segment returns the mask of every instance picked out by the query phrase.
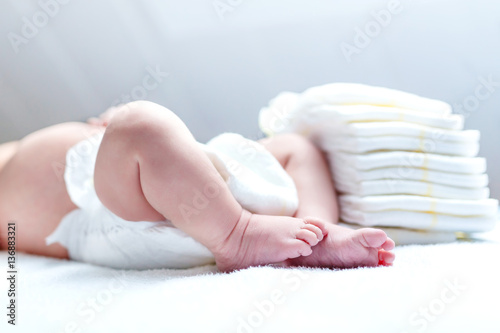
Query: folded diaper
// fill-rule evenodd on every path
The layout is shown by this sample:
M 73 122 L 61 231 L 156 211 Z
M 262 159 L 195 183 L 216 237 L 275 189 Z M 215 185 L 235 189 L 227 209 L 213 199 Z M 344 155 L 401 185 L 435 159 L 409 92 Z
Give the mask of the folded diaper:
M 354 83 L 332 83 L 324 85 L 312 87 L 303 92 L 300 96 L 297 107 L 300 110 L 309 109 L 317 105 L 347 105 L 351 104 L 360 105 L 373 105 L 389 107 L 398 107 L 412 110 L 432 112 L 437 114 L 446 115 L 451 113 L 451 109 L 450 105 L 441 101 L 426 98 L 413 94 L 397 90 L 381 87 L 372 86 Z
M 338 151 L 350 153 L 364 153 L 378 151 L 389 151 L 393 150 L 421 152 L 439 154 L 453 155 L 467 157 L 475 157 L 479 151 L 479 144 L 476 142 L 448 142 L 437 140 L 429 140 L 418 137 L 414 138 L 406 136 L 388 136 L 363 137 L 347 136 L 333 136 L 322 139 L 322 146 L 325 151 Z
M 409 211 L 400 211 L 396 210 L 392 211 L 364 212 L 351 209 L 341 209 L 341 219 L 346 222 L 359 224 L 366 227 L 381 226 L 401 227 L 413 229 L 423 229 L 430 230 L 471 232 L 486 231 L 493 229 L 497 219 L 495 215 L 486 215 L 467 217 L 433 213 Z
M 388 179 L 363 181 L 358 183 L 350 182 L 339 177 L 335 177 L 335 182 L 337 190 L 341 193 L 350 194 L 360 196 L 385 195 L 393 194 L 398 195 L 400 194 L 415 195 L 430 197 L 450 199 L 479 200 L 489 198 L 489 187 L 477 188 L 462 188 L 445 185 L 435 184 L 428 182 L 399 179 Z
M 405 136 L 419 138 L 423 140 L 437 140 L 445 142 L 457 142 L 478 143 L 480 138 L 480 132 L 476 130 L 465 130 L 461 131 L 453 130 L 448 130 L 412 123 L 397 121 L 372 121 L 368 122 L 352 122 L 348 123 L 338 122 L 332 122 L 324 123 L 322 128 L 316 125 L 315 133 L 324 134 L 327 138 L 330 136 L 335 137 L 340 136 L 363 137 L 396 136 Z
M 405 122 L 434 127 L 439 129 L 456 130 L 463 130 L 464 120 L 462 115 L 452 114 L 438 114 L 424 110 L 415 110 L 396 107 L 389 107 L 370 105 L 321 105 L 303 112 L 297 119 L 305 118 L 304 123 L 327 122 L 333 120 L 346 123 L 373 121 L 390 121 Z
M 282 110 L 278 110 L 272 107 L 262 109 L 259 118 L 260 127 L 266 134 L 271 135 L 275 133 L 294 132 L 303 134 L 307 136 L 310 132 L 312 126 L 315 130 L 324 126 L 338 126 L 337 123 L 371 122 L 375 121 L 380 122 L 384 121 L 405 122 L 434 127 L 438 129 L 453 130 L 463 130 L 464 119 L 462 115 L 444 114 L 437 114 L 433 112 L 423 111 L 418 111 L 396 107 L 389 107 L 370 105 L 321 105 L 308 109 L 300 108 L 301 112 L 299 112 L 299 107 L 287 106 Z M 298 103 L 302 100 L 299 98 Z
M 352 83 L 334 83 L 310 88 L 300 94 L 285 92 L 280 94 L 270 102 L 269 106 L 262 109 L 259 116 L 259 124 L 264 133 L 269 135 L 280 132 L 298 132 L 304 117 L 299 119 L 300 115 L 307 114 L 312 109 L 318 106 L 336 105 L 341 106 L 359 105 L 376 106 L 382 106 L 386 109 L 394 108 L 421 111 L 429 113 L 433 113 L 438 116 L 445 116 L 451 114 L 451 106 L 441 101 L 425 98 L 412 94 L 396 90 L 385 88 Z M 399 120 L 399 113 L 397 119 L 392 120 Z M 458 119 L 461 117 L 454 117 Z
M 337 167 L 343 166 L 353 168 L 357 170 L 368 170 L 380 168 L 395 167 L 403 169 L 408 168 L 419 168 L 431 170 L 468 174 L 483 174 L 486 170 L 486 159 L 479 157 L 471 158 L 423 153 L 400 151 L 391 151 L 389 152 L 377 152 L 366 154 L 351 154 L 339 152 L 335 152 L 335 154 L 328 154 L 328 158 L 330 162 Z
M 427 197 L 412 195 L 386 195 L 362 197 L 350 195 L 341 195 L 338 200 L 343 209 L 360 211 L 364 212 L 401 211 L 411 211 L 444 214 L 459 216 L 470 216 L 493 215 L 497 214 L 498 204 L 497 200 L 492 199 L 474 200 L 466 200 L 444 199 Z
M 378 180 L 385 179 L 389 181 L 400 179 L 419 181 L 465 188 L 483 188 L 488 186 L 488 176 L 485 174 L 471 174 L 457 173 L 438 171 L 420 168 L 416 168 L 403 166 L 397 167 L 389 167 L 367 170 L 358 170 L 342 164 L 338 165 L 331 165 L 331 171 L 335 176 L 335 180 L 341 183 L 359 183 L 363 181 Z
M 132 222 L 123 220 L 108 210 L 100 201 L 95 192 L 93 184 L 94 168 L 102 133 L 79 143 L 69 150 L 66 160 L 67 164 L 64 177 L 70 198 L 79 208 L 66 215 L 57 228 L 46 240 L 48 245 L 58 242 L 68 249 L 69 255 L 72 259 L 105 266 L 123 269 L 186 268 L 213 263 L 214 257 L 207 248 L 174 226 L 170 221 L 154 222 Z M 205 145 L 200 145 L 212 162 L 237 200 L 248 210 L 261 214 L 284 215 L 293 215 L 298 205 L 298 197 L 294 182 L 272 155 L 259 144 L 235 134 L 226 133 L 215 138 Z
M 361 110 L 366 114 L 370 114 L 369 110 L 370 106 L 350 106 L 346 107 L 334 106 L 327 106 L 333 110 L 324 107 L 319 111 L 319 107 L 301 115 L 304 119 L 299 122 L 302 134 L 311 136 L 313 140 L 325 150 L 340 151 L 354 153 L 363 153 L 372 151 L 389 150 L 415 151 L 472 157 L 478 154 L 480 132 L 472 130 L 464 131 L 443 129 L 419 124 L 400 121 L 383 121 L 375 120 L 375 115 L 385 113 L 395 113 L 396 108 L 385 108 L 389 111 L 376 112 L 371 116 L 367 115 L 361 122 L 350 122 Z M 449 119 L 453 116 L 437 117 L 433 113 L 424 118 L 424 113 L 420 112 L 405 110 L 402 114 L 406 112 L 416 113 L 422 123 L 431 119 L 438 121 Z M 341 112 L 342 108 L 351 110 Z M 357 119 L 353 121 L 361 121 Z

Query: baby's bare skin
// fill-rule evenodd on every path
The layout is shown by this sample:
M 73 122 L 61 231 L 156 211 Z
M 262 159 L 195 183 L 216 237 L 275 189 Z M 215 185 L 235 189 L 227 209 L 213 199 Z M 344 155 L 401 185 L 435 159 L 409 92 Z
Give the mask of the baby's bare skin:
M 258 265 L 282 262 L 286 264 L 328 267 L 349 267 L 392 263 L 394 256 L 390 251 L 395 244 L 380 230 L 364 229 L 355 232 L 332 224 L 338 219 L 335 194 L 326 163 L 317 149 L 305 140 L 293 135 L 266 139 L 261 142 L 280 162 L 295 181 L 299 195 L 300 205 L 294 217 L 267 216 L 251 214 L 243 209 L 230 193 L 224 182 L 183 123 L 169 110 L 150 102 L 134 102 L 90 121 L 90 124 L 76 123 L 61 124 L 34 133 L 22 140 L 9 160 L 0 171 L 0 211 L 2 244 L 5 244 L 5 226 L 10 219 L 18 223 L 18 251 L 64 258 L 68 256 L 66 250 L 60 245 L 45 246 L 45 239 L 57 226 L 64 215 L 76 208 L 69 198 L 62 176 L 66 152 L 71 146 L 108 126 L 100 148 L 96 165 L 94 182 L 98 196 L 105 206 L 118 216 L 130 221 L 157 221 L 169 219 L 179 228 L 209 248 L 214 254 L 219 269 L 226 271 Z M 192 216 L 187 220 L 178 210 L 182 202 L 192 202 L 193 189 L 201 187 L 211 184 L 220 188 L 220 193 L 200 216 Z M 0 145 L 0 163 L 3 149 Z
M 61 258 L 67 258 L 67 250 L 59 244 L 45 246 L 45 238 L 52 233 L 65 215 L 76 208 L 68 196 L 62 175 L 67 150 L 72 146 L 98 130 L 97 126 L 81 123 L 65 123 L 46 128 L 31 134 L 17 142 L 0 146 L 0 156 L 4 156 L 0 163 L 0 246 L 5 250 L 7 242 L 6 234 L 8 221 L 16 221 L 16 247 L 18 251 Z

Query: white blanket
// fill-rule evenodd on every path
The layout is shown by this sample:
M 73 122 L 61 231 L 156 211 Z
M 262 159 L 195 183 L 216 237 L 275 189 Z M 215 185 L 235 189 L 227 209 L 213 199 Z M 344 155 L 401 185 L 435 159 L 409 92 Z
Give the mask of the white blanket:
M 500 255 L 500 239 L 498 231 L 481 236 L 491 241 L 461 242 L 428 246 L 408 246 L 395 248 L 397 258 L 393 267 L 364 268 L 344 270 L 253 268 L 229 274 L 219 274 L 213 266 L 184 270 L 121 271 L 86 264 L 22 254 L 18 254 L 18 319 L 16 328 L 9 326 L 3 313 L 0 332 L 93 332 L 246 332 L 473 332 L 499 332 L 498 303 L 500 296 L 499 274 L 497 262 Z M 7 280 L 3 277 L 0 284 L 2 309 L 5 314 Z M 0 252 L 0 262 L 7 264 L 6 252 Z

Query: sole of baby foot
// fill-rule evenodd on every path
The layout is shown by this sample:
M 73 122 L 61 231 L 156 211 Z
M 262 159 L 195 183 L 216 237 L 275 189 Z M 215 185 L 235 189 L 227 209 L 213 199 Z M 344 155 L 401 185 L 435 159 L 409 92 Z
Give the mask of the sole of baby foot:
M 272 264 L 294 258 L 311 255 L 313 247 L 323 240 L 326 229 L 325 223 L 318 221 L 309 222 L 302 219 L 279 216 L 272 216 L 252 214 L 244 210 L 227 238 L 220 243 L 216 248 L 212 250 L 219 270 L 225 272 L 246 268 L 253 266 Z
M 326 224 L 327 233 L 323 241 L 313 248 L 313 252 L 310 256 L 287 260 L 285 265 L 292 266 L 325 267 L 332 268 L 349 268 L 365 266 L 392 265 L 396 256 L 391 251 L 395 246 L 394 242 L 380 229 L 366 228 L 355 230 L 332 224 Z

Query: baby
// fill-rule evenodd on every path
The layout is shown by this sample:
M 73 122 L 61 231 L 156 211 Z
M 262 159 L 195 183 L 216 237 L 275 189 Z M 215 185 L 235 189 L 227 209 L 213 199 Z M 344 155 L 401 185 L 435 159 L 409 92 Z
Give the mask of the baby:
M 126 221 L 171 221 L 174 226 L 183 231 L 210 250 L 220 271 L 229 271 L 258 265 L 277 264 L 286 266 L 343 267 L 390 265 L 394 259 L 393 249 L 394 243 L 383 231 L 369 228 L 353 230 L 335 225 L 338 219 L 335 192 L 325 158 L 315 146 L 302 137 L 290 134 L 277 136 L 259 141 L 276 159 L 293 180 L 298 191 L 299 207 L 293 216 L 274 216 L 253 214 L 243 208 L 233 196 L 225 182 L 185 125 L 174 113 L 159 105 L 144 101 L 136 101 L 107 111 L 98 118 L 92 118 L 86 123 L 63 123 L 34 132 L 21 140 L 0 145 L 0 243 L 2 251 L 7 248 L 7 225 L 9 221 L 17 221 L 16 245 L 17 251 L 68 259 L 68 250 L 60 244 L 46 245 L 45 238 L 55 230 L 64 216 L 77 208 L 68 195 L 64 180 L 54 171 L 54 165 L 64 165 L 69 148 L 93 134 L 105 131 L 97 156 L 94 172 L 94 185 L 98 198 L 109 211 Z M 193 201 L 193 189 L 203 189 L 208 183 L 219 188 L 219 194 L 210 200 L 203 214 L 191 215 L 188 220 L 179 207 Z

